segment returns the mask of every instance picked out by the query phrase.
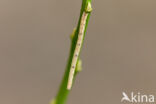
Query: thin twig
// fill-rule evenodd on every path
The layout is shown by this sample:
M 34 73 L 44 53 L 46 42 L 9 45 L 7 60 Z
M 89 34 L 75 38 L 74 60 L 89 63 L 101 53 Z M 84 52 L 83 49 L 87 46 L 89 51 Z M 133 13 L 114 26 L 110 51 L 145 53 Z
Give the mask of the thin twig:
M 65 103 L 67 99 L 68 93 L 69 95 L 70 90 L 67 89 L 67 85 L 69 76 L 70 69 L 72 64 L 72 59 L 73 61 L 74 54 L 76 47 L 76 45 L 78 41 L 78 37 L 81 26 L 80 27 L 81 23 L 81 20 L 83 15 L 82 15 L 84 12 L 87 13 L 87 19 L 86 17 L 84 24 L 85 22 L 84 33 L 82 39 L 82 44 L 85 36 L 85 35 L 88 23 L 90 17 L 91 9 L 92 11 L 91 4 L 91 0 L 82 0 L 81 10 L 78 24 L 76 29 L 74 29 L 74 31 L 71 36 L 71 45 L 69 57 L 68 62 L 67 64 L 65 73 L 63 78 L 58 92 L 55 98 L 55 100 L 54 98 L 50 104 L 65 104 Z M 81 70 L 81 66 L 82 62 L 80 60 L 78 55 L 78 57 L 76 61 L 76 66 L 74 71 L 74 75 L 72 79 L 73 80 L 75 80 L 75 77 L 80 70 Z M 88 3 L 90 7 L 89 9 L 88 7 Z

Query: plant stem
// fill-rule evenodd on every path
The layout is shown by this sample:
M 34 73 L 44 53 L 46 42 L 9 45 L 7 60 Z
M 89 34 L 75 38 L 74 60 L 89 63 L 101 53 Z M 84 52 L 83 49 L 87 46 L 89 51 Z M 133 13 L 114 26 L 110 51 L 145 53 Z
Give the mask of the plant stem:
M 85 12 L 86 6 L 89 3 L 91 3 L 91 0 L 82 0 L 81 11 L 80 10 L 80 15 L 77 27 L 74 31 L 71 37 L 71 45 L 70 52 L 67 65 L 66 68 L 66 72 L 65 70 L 64 76 L 61 83 L 59 90 L 55 98 L 51 103 L 52 104 L 65 104 L 66 101 L 69 93 L 70 91 L 71 90 L 67 90 L 68 77 L 69 75 L 71 65 L 73 56 L 77 41 L 80 27 L 80 23 L 83 11 L 84 12 Z M 74 79 L 74 81 L 77 74 L 81 69 L 81 63 L 80 59 L 78 59 L 75 72 Z M 88 15 L 85 26 L 85 30 L 83 40 L 84 40 L 85 35 L 88 23 L 90 17 L 90 13 L 88 13 Z

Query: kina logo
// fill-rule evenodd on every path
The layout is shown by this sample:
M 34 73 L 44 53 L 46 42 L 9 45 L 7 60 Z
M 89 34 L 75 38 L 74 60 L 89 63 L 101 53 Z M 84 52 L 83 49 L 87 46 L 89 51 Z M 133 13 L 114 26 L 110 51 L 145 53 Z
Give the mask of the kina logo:
M 126 92 L 122 92 L 123 98 L 122 96 L 121 102 L 125 102 L 138 103 L 154 103 L 155 102 L 154 95 L 150 94 L 149 95 L 143 94 L 142 95 L 139 91 L 138 93 L 131 92 L 128 97 L 128 94 L 124 93 Z

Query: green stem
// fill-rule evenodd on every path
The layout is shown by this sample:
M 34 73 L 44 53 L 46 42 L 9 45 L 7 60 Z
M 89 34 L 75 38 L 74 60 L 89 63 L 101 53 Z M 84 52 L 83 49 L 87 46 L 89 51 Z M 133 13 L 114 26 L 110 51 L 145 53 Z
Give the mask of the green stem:
M 62 81 L 58 92 L 55 98 L 51 103 L 52 104 L 65 104 L 66 101 L 69 93 L 70 91 L 71 90 L 67 90 L 67 86 L 69 73 L 72 61 L 73 56 L 77 41 L 79 32 L 81 17 L 82 17 L 82 13 L 85 12 L 86 6 L 89 3 L 91 3 L 91 0 L 82 0 L 81 10 L 79 20 L 77 27 L 75 31 L 72 35 L 71 44 L 70 52 L 67 65 L 66 68 L 66 72 L 65 70 L 64 76 Z M 81 68 L 81 62 L 82 61 L 78 60 L 76 68 L 76 72 L 74 76 L 74 81 L 77 74 Z M 86 21 L 85 28 L 84 36 L 85 36 L 86 31 L 88 23 L 90 17 L 90 13 L 88 13 L 88 16 Z M 84 38 L 83 36 L 83 41 L 84 39 Z

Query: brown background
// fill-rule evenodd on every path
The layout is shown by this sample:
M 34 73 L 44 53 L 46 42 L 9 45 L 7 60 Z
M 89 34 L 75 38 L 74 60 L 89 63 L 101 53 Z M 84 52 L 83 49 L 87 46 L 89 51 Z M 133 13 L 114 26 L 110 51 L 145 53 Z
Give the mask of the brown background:
M 129 93 L 133 91 L 136 93 L 140 92 L 143 94 L 154 94 L 156 97 L 156 81 L 155 83 L 156 75 L 156 0 L 93 0 L 93 11 L 87 32 L 83 49 L 81 55 L 83 62 L 83 71 L 78 76 L 68 100 L 68 104 L 121 104 L 122 91 Z M 55 96 L 64 72 L 68 55 L 70 43 L 69 34 L 71 34 L 72 30 L 77 24 L 81 2 L 81 0 L 0 0 L 0 104 L 46 104 Z

